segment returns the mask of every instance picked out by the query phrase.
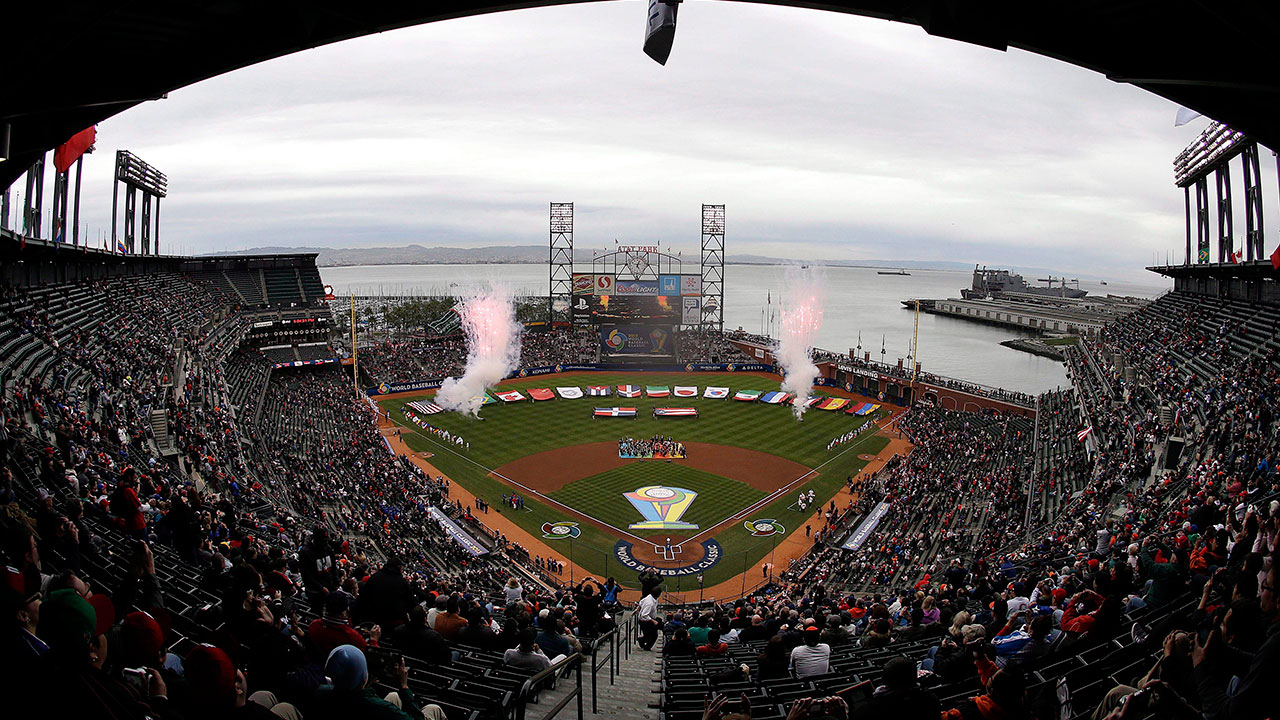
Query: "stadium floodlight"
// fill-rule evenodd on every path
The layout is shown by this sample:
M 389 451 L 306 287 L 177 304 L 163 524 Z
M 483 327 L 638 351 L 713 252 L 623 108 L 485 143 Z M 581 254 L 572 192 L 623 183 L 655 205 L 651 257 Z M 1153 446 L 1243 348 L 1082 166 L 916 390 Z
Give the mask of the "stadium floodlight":
M 646 33 L 643 49 L 645 53 L 661 65 L 665 65 L 670 53 L 673 43 L 675 34 L 678 6 L 682 0 L 650 0 L 648 8 L 646 23 Z
M 1175 184 L 1179 187 L 1187 187 L 1219 165 L 1227 163 L 1250 144 L 1243 132 L 1235 131 L 1221 123 L 1213 122 L 1174 159 Z

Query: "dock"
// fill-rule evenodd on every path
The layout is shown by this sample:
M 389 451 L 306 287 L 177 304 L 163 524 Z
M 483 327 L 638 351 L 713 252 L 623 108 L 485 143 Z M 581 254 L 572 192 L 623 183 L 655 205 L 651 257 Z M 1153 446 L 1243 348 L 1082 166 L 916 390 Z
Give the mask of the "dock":
M 920 311 L 1049 335 L 1095 337 L 1107 326 L 1119 319 L 1144 307 L 1149 301 L 1140 298 L 1110 295 L 1103 297 L 1069 298 L 1005 292 L 999 299 L 919 299 Z M 917 299 L 901 301 L 905 308 L 914 309 Z

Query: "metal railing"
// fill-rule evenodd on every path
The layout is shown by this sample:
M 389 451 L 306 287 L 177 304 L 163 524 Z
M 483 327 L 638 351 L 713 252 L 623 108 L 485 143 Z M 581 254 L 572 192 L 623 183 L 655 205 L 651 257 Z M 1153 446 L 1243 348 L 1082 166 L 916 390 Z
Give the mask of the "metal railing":
M 577 702 L 577 720 L 583 719 L 582 681 L 582 667 L 584 656 L 580 653 L 574 653 L 548 668 L 533 675 L 522 684 L 515 705 L 515 720 L 525 720 L 526 708 L 532 698 L 546 688 L 542 686 L 555 676 L 570 669 L 575 670 L 575 684 L 572 690 L 561 699 L 548 713 L 543 716 L 542 720 L 551 720 L 565 707 L 576 698 Z

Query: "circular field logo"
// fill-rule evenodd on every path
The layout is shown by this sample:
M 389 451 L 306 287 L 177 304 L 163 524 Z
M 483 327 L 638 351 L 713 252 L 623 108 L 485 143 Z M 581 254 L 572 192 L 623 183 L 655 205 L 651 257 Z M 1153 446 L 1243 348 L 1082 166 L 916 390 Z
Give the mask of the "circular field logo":
M 744 522 L 744 527 L 755 537 L 765 537 L 783 533 L 785 532 L 785 527 L 773 519 L 759 519 Z
M 553 523 L 544 523 L 541 527 L 543 534 L 543 538 L 550 539 L 571 539 L 579 537 L 582 532 L 577 522 L 561 521 Z

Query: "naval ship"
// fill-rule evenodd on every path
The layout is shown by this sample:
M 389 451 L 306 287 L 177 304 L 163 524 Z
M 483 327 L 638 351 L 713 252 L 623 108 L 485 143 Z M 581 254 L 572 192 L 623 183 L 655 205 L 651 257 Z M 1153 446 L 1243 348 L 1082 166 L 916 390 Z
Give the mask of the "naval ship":
M 1016 293 L 1069 298 L 1084 298 L 1089 291 L 1079 289 L 1077 280 L 1050 277 L 1044 280 L 1048 282 L 1049 286 L 1033 286 L 1026 282 L 1021 275 L 1007 270 L 988 269 L 984 266 L 980 268 L 975 264 L 971 289 L 961 289 L 961 294 L 964 299 L 981 299 L 989 297 L 998 297 L 1007 293 Z M 1068 287 L 1068 282 L 1074 282 L 1077 287 Z

